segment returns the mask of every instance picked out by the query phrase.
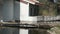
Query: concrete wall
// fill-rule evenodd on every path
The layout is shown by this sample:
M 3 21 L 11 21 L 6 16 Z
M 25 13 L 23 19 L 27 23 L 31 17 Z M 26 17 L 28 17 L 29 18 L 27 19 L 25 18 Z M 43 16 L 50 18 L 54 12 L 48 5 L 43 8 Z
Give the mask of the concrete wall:
M 4 21 L 7 20 L 5 21 L 12 20 L 13 20 L 14 12 L 13 14 L 14 10 L 14 6 L 13 2 L 15 1 L 11 0 L 3 0 L 3 5 L 4 6 L 0 7 L 0 18 L 2 16 Z M 19 29 L 17 28 L 15 28 L 3 27 L 4 28 L 0 27 L 0 34 L 19 34 Z
M 20 20 L 20 2 L 16 1 L 14 3 L 14 20 Z
M 0 0 L 0 21 L 1 21 L 3 16 L 2 15 L 2 10 L 3 4 L 3 0 Z
M 3 20 L 13 20 L 13 16 L 14 6 L 13 8 L 14 4 L 13 6 L 13 0 L 4 0 L 3 3 L 4 1 L 3 6 Z
M 0 19 L 1 21 L 3 17 L 2 14 L 2 7 L 3 7 L 0 3 Z

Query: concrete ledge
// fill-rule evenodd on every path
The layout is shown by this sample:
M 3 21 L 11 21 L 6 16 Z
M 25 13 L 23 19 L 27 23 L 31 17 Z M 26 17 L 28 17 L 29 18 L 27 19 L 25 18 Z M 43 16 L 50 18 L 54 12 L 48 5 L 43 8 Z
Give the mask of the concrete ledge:
M 37 24 L 37 21 L 20 21 L 21 24 Z

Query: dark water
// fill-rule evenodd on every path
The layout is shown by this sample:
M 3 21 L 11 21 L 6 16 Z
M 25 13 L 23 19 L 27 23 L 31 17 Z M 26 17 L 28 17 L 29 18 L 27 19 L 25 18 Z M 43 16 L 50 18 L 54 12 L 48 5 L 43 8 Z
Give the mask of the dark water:
M 16 28 L 5 27 L 1 28 L 0 26 L 0 34 L 19 34 L 19 30 L 20 29 Z M 41 29 L 35 30 L 36 29 L 32 29 L 28 31 L 30 32 L 27 34 L 50 34 L 46 31 L 48 30 Z
M 0 34 L 19 34 L 19 29 L 18 28 L 14 28 L 4 27 L 2 28 L 0 28 Z

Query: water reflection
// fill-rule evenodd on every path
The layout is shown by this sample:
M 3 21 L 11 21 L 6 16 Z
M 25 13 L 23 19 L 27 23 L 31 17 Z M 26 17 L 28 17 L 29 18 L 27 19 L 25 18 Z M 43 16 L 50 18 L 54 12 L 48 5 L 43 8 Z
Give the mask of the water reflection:
M 0 28 L 0 34 L 19 34 L 19 29 L 18 28 L 14 28 L 6 27 L 2 27 L 4 28 Z

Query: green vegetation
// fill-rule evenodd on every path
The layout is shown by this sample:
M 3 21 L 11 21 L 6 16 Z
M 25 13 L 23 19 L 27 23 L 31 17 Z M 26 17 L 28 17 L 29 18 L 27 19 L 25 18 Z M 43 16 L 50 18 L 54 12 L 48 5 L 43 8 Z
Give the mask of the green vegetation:
M 57 11 L 57 3 L 53 3 L 48 1 L 49 0 L 39 0 L 41 4 L 42 3 L 45 5 L 40 6 L 40 8 L 39 15 L 50 16 L 56 16 L 58 14 Z

